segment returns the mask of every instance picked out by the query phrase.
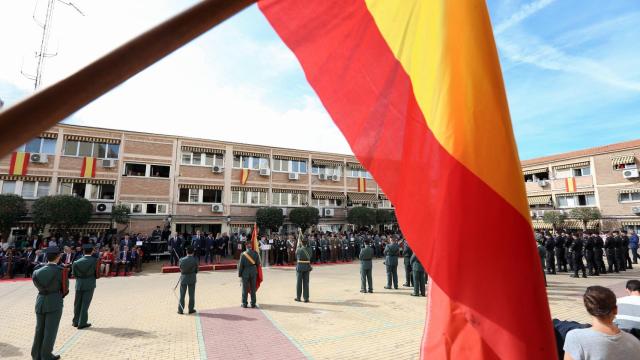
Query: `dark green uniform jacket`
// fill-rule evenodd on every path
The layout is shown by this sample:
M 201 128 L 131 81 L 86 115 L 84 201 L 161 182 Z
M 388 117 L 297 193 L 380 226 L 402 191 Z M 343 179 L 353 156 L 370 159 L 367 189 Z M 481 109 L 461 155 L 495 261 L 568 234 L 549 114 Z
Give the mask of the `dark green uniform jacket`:
M 95 275 L 97 259 L 94 256 L 86 255 L 81 258 L 75 261 L 72 266 L 72 272 L 76 280 L 75 291 L 84 291 L 94 289 L 96 288 L 96 279 Z
M 252 249 L 248 249 L 242 254 L 241 254 L 238 267 L 238 271 L 239 277 L 243 277 L 256 276 L 257 274 L 257 266 L 261 266 L 259 256 L 257 252 Z M 245 253 L 249 255 L 253 260 L 255 264 L 253 264 L 246 258 Z
M 296 271 L 311 271 L 312 269 L 310 262 L 311 261 L 312 251 L 306 246 L 299 248 L 296 252 L 296 258 L 297 262 L 296 267 Z
M 180 259 L 179 264 L 180 269 L 181 273 L 180 283 L 187 285 L 196 283 L 196 275 L 198 271 L 198 262 L 194 256 L 187 256 Z
M 374 250 L 370 246 L 366 246 L 368 247 L 363 248 L 360 252 L 359 258 L 361 262 L 361 269 L 366 270 L 372 269 L 372 259 L 374 255 Z
M 35 307 L 35 312 L 39 314 L 58 311 L 62 310 L 63 306 L 62 283 L 62 268 L 54 264 L 48 264 L 33 272 L 32 280 L 38 291 Z M 68 289 L 69 282 L 67 278 L 65 287 Z
M 410 260 L 413 271 L 422 272 L 424 272 L 424 268 L 415 254 L 413 254 Z
M 391 266 L 397 266 L 398 264 L 398 258 L 400 251 L 399 245 L 396 243 L 391 243 L 386 246 L 384 250 L 385 260 L 385 264 Z

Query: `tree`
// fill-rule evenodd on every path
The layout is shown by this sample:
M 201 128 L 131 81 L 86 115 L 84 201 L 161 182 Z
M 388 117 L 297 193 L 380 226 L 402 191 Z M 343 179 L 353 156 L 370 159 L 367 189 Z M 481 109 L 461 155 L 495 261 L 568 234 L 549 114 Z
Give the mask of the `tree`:
M 57 195 L 55 196 L 47 196 L 40 198 L 34 202 L 32 209 L 34 223 L 39 227 L 43 227 L 46 225 L 50 225 L 55 228 L 66 230 L 74 226 L 84 225 L 89 221 L 92 211 L 92 205 L 87 199 L 66 195 Z
M 313 225 L 317 225 L 319 221 L 319 210 L 314 207 L 301 207 L 299 208 L 295 208 L 290 211 L 289 216 L 290 221 L 295 225 L 301 228 L 304 232 Z
M 576 208 L 572 209 L 570 213 L 570 217 L 581 221 L 583 225 L 583 230 L 587 230 L 587 225 L 589 221 L 598 220 L 602 217 L 599 209 L 595 208 L 584 207 L 582 208 Z
M 24 199 L 18 195 L 10 194 L 0 195 L 0 233 L 8 240 L 12 226 L 13 227 L 18 223 L 19 219 L 25 215 L 27 211 Z
M 381 225 L 390 224 L 394 222 L 394 220 L 393 211 L 385 209 L 376 209 L 375 212 L 376 224 Z
M 353 224 L 359 227 L 364 227 L 376 224 L 376 212 L 374 209 L 358 206 L 360 207 L 354 207 L 348 211 L 347 219 L 350 224 Z
M 556 231 L 559 226 L 560 228 L 566 219 L 566 214 L 565 216 L 564 212 L 558 211 L 554 211 L 548 210 L 550 211 L 545 211 L 543 217 L 543 222 L 546 223 L 551 224 L 554 231 Z
M 282 209 L 277 207 L 264 207 L 258 209 L 256 215 L 256 221 L 259 228 L 266 229 L 277 232 L 282 225 L 284 221 L 284 217 Z
M 122 204 L 118 204 L 113 206 L 110 218 L 111 218 L 112 223 L 121 224 L 126 224 L 125 229 L 124 227 L 123 233 L 127 229 L 129 225 L 129 221 L 130 207 Z

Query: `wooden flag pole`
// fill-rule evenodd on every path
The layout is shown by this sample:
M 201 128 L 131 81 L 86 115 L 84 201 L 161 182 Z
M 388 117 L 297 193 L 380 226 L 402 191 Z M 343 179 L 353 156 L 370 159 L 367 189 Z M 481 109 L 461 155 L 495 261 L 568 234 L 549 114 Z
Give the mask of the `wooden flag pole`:
M 26 99 L 0 112 L 0 158 L 45 130 L 55 125 L 86 105 L 182 46 L 255 2 L 257 0 L 205 0 L 142 34 L 66 78 L 38 92 Z

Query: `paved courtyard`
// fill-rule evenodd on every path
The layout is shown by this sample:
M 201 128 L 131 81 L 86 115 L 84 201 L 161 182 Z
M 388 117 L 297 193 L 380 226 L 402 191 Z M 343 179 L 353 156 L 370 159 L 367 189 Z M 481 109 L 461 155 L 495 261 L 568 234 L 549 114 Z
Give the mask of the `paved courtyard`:
M 149 266 L 138 276 L 100 279 L 91 305 L 89 321 L 94 325 L 86 330 L 78 330 L 71 326 L 73 298 L 73 289 L 67 298 L 55 349 L 65 359 L 249 359 L 417 359 L 425 317 L 426 299 L 409 296 L 411 289 L 384 290 L 386 278 L 381 260 L 374 263 L 374 294 L 359 293 L 359 276 L 357 263 L 315 267 L 311 275 L 311 304 L 295 303 L 295 273 L 293 268 L 265 268 L 265 280 L 258 294 L 259 309 L 240 309 L 240 282 L 234 270 L 199 273 L 196 295 L 197 315 L 177 315 L 177 299 L 172 292 L 179 274 L 160 274 L 156 264 Z M 30 281 L 0 282 L 0 358 L 17 359 L 29 358 L 35 320 L 33 312 L 36 291 Z M 638 268 L 625 273 L 580 279 L 569 278 L 566 274 L 549 276 L 549 296 L 553 317 L 588 322 L 580 297 L 586 286 L 598 284 L 611 287 L 619 294 L 627 279 L 640 278 Z M 399 268 L 399 274 L 402 280 L 404 272 Z

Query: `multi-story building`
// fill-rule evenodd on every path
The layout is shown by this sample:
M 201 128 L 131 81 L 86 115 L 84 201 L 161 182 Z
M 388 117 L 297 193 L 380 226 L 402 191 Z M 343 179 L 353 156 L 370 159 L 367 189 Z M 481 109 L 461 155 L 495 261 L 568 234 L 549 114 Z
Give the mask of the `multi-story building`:
M 640 226 L 640 180 L 637 163 L 637 156 L 640 152 L 640 140 L 636 140 L 522 161 L 523 172 L 534 228 L 547 229 L 551 226 L 543 222 L 542 217 L 545 211 L 552 210 L 568 211 L 577 207 L 597 207 L 602 215 L 602 220 L 590 222 L 587 227 L 594 228 L 598 226 L 603 230 L 625 228 L 637 230 Z M 579 229 L 583 228 L 581 222 L 569 219 L 564 227 Z
M 209 232 L 226 232 L 251 227 L 258 208 L 268 206 L 282 207 L 285 215 L 292 208 L 310 205 L 320 208 L 321 217 L 319 228 L 336 230 L 346 224 L 346 213 L 351 206 L 367 206 L 393 209 L 391 204 L 371 176 L 353 156 L 340 154 L 305 151 L 192 138 L 60 124 L 50 129 L 15 151 L 19 158 L 25 154 L 29 157 L 23 163 L 27 169 L 17 172 L 11 155 L 0 159 L 0 192 L 22 195 L 29 205 L 39 197 L 58 194 L 74 195 L 85 198 L 94 204 L 94 214 L 91 221 L 84 229 L 99 231 L 110 227 L 110 212 L 114 204 L 124 204 L 131 208 L 130 232 L 149 232 L 157 226 L 171 225 L 173 230 L 190 232 L 196 229 Z M 26 230 L 32 227 L 28 219 L 20 224 Z M 285 226 L 291 225 L 285 217 Z

